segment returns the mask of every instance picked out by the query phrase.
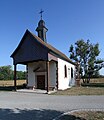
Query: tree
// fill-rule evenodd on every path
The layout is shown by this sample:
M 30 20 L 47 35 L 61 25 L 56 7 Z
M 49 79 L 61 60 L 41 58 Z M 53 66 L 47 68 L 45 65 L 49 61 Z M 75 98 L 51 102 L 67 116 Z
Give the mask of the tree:
M 0 80 L 8 80 L 12 79 L 13 74 L 12 67 L 11 65 L 6 65 L 8 66 L 1 66 L 0 69 Z
M 24 71 L 25 72 L 21 71 L 17 71 L 17 79 L 22 80 L 22 79 L 26 79 L 26 72 Z
M 90 80 L 90 77 L 94 75 L 95 73 L 97 74 L 99 70 L 103 67 L 103 63 L 104 61 L 101 59 L 97 59 L 98 56 L 100 52 L 99 50 L 99 46 L 98 42 L 97 44 L 93 44 L 89 42 L 91 41 L 87 40 L 87 42 L 86 42 L 82 39 L 80 40 L 78 40 L 75 44 L 75 48 L 72 44 L 70 47 L 70 51 L 69 49 L 70 55 L 70 59 L 74 60 L 75 62 L 79 62 L 80 64 L 80 73 L 82 78 L 84 78 L 83 81 L 83 82 L 87 82 L 87 84 Z
M 12 69 L 12 66 L 10 65 L 6 65 L 8 66 L 1 66 L 0 69 L 0 80 L 13 80 L 14 74 L 13 76 L 14 72 Z M 17 79 L 26 79 L 26 72 L 24 71 L 25 72 L 21 71 L 17 71 Z

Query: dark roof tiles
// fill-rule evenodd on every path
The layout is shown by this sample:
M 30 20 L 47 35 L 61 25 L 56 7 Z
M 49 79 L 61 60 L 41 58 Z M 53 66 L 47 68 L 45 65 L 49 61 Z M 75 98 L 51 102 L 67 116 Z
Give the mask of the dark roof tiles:
M 56 48 L 45 42 L 40 38 L 38 37 L 28 30 L 27 29 L 23 37 L 18 46 L 11 56 L 12 57 L 16 54 L 18 50 L 24 41 L 26 36 L 27 36 L 27 34 L 31 35 L 34 39 L 35 38 L 36 41 L 37 39 L 37 43 L 38 42 L 49 50 L 49 54 L 50 53 L 56 56 L 57 57 L 69 62 L 75 65 L 76 65 L 76 63 L 72 61 L 64 54 L 60 51 L 56 49 Z
M 51 51 L 53 52 L 65 60 L 75 65 L 76 64 L 72 61 L 64 54 L 60 51 L 58 50 L 54 47 L 47 43 L 42 40 L 40 40 L 42 39 L 38 37 L 28 30 L 28 32 L 30 32 L 37 41 L 38 39 L 38 43 L 39 42 L 46 47 Z

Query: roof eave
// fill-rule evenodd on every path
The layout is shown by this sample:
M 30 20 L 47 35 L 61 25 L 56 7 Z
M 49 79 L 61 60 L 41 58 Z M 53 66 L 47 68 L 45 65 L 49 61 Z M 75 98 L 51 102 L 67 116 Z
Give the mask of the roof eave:
M 25 33 L 21 40 L 19 44 L 12 54 L 11 55 L 10 57 L 13 58 L 13 57 L 16 53 L 21 45 L 24 39 L 29 32 L 28 28 L 25 32 Z

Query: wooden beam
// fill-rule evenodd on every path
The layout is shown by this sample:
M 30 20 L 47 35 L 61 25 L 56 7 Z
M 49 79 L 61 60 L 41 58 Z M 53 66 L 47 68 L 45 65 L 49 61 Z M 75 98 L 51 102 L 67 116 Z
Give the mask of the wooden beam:
M 58 62 L 56 62 L 56 87 L 58 91 Z
M 41 68 L 39 67 L 38 67 L 34 69 L 33 72 L 35 72 Z
M 26 66 L 26 84 L 28 84 L 28 63 Z
M 14 90 L 16 91 L 17 88 L 16 83 L 16 64 L 14 64 Z
M 49 53 L 48 54 L 48 61 L 55 60 L 53 61 L 58 61 L 58 58 L 53 55 Z
M 49 91 L 49 77 L 50 79 L 49 72 L 49 61 L 47 61 L 46 64 L 47 76 L 47 94 Z

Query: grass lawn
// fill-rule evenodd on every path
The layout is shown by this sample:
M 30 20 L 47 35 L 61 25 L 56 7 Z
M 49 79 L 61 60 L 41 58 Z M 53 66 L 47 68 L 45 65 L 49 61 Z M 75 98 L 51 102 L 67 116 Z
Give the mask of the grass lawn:
M 58 119 L 61 120 L 104 120 L 104 110 L 103 112 L 101 111 L 78 111 L 80 112 L 76 112 L 69 114 L 65 115 Z
M 60 91 L 62 90 L 60 90 L 55 93 L 52 94 L 57 95 L 104 95 L 104 87 L 99 88 L 101 87 L 73 87 L 71 88 L 70 88 L 66 90 Z

